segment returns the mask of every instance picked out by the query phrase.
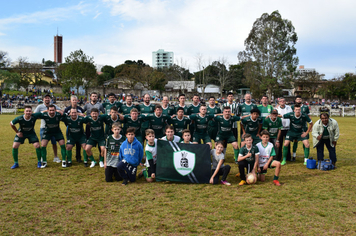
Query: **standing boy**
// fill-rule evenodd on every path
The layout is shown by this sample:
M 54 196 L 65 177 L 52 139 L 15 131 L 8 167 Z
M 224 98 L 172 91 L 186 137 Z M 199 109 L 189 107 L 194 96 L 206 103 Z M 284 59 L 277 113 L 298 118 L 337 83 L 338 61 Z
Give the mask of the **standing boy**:
M 141 144 L 135 137 L 135 129 L 133 128 L 128 128 L 126 131 L 126 136 L 127 138 L 121 146 L 120 149 L 119 153 L 120 160 L 117 167 L 120 175 L 123 179 L 122 185 L 127 185 L 130 180 L 130 182 L 134 182 L 136 181 L 136 177 L 137 167 L 141 161 L 143 157 L 143 148 Z
M 121 124 L 117 122 L 116 122 L 112 124 L 112 133 L 114 134 L 108 135 L 108 136 L 106 140 L 106 144 L 104 152 L 104 158 L 105 178 L 106 182 L 113 182 L 113 174 L 114 176 L 116 181 L 121 181 L 122 179 L 117 169 L 117 166 L 119 162 L 119 154 L 120 148 L 122 144 L 125 140 L 124 136 L 120 134 L 121 130 Z

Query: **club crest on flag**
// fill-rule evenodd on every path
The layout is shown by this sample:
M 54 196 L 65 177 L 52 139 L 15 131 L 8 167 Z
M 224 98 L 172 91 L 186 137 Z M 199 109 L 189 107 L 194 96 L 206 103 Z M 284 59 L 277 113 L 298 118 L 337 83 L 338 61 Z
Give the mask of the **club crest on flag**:
M 191 173 L 194 169 L 196 161 L 196 158 L 195 153 L 190 152 L 185 150 L 181 150 L 173 153 L 173 160 L 174 166 L 176 170 L 180 175 L 185 176 Z

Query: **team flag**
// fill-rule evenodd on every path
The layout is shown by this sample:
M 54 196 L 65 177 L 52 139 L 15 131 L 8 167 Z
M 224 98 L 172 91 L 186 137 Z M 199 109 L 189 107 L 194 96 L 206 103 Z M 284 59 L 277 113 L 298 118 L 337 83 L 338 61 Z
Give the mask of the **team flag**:
M 178 182 L 201 183 L 209 183 L 211 175 L 211 165 L 210 150 L 209 145 L 205 144 L 191 144 L 177 143 L 168 141 L 158 140 L 157 145 L 156 179 L 158 181 L 171 181 Z

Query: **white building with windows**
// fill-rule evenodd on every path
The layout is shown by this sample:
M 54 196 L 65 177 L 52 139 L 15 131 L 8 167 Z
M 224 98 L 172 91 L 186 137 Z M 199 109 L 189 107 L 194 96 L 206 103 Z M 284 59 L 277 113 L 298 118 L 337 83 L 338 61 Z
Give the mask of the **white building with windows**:
M 169 67 L 173 65 L 174 61 L 174 53 L 165 51 L 162 49 L 160 49 L 157 51 L 152 52 L 152 67 L 155 68 L 160 68 Z

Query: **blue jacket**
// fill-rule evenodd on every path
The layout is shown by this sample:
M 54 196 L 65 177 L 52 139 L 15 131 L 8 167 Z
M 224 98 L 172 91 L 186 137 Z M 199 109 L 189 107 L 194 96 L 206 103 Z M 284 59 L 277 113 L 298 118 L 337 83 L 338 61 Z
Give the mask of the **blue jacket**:
M 123 142 L 120 148 L 119 155 L 119 159 L 120 161 L 124 160 L 133 166 L 138 166 L 141 161 L 143 157 L 143 148 L 140 142 L 135 138 L 134 139 L 132 143 L 128 143 L 127 139 Z

